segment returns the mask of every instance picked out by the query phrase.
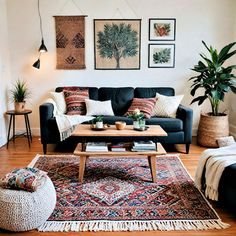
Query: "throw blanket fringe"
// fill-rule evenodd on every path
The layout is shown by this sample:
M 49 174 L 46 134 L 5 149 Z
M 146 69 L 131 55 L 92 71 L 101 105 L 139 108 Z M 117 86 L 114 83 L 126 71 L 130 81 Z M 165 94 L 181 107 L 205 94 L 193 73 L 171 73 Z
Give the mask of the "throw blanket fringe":
M 205 190 L 205 196 L 212 200 L 218 201 L 218 188 L 220 179 L 225 168 L 230 165 L 236 163 L 236 144 L 228 146 L 215 149 L 208 149 L 204 151 L 199 159 L 198 165 L 197 168 L 195 175 L 195 181 L 196 187 L 200 190 L 203 188 L 202 183 L 202 178 L 205 178 L 206 189 Z M 205 176 L 201 176 L 203 175 L 204 168 L 205 170 Z
M 75 129 L 76 125 L 79 124 L 80 124 L 86 121 L 89 121 L 95 118 L 92 116 L 73 115 L 66 115 L 62 114 L 64 115 L 56 115 L 55 117 L 60 135 L 60 141 L 62 141 L 69 137 Z
M 180 230 L 198 230 L 221 229 L 225 229 L 229 227 L 229 225 L 224 223 L 220 220 L 205 220 L 199 221 L 201 220 L 185 221 L 174 221 L 171 220 L 167 221 L 72 221 L 64 221 L 60 222 L 54 221 L 50 221 L 46 222 L 38 228 L 38 231 L 47 232 L 45 231 L 63 232 L 67 232 L 71 231 L 75 232 L 94 231 L 144 231 L 159 230 L 163 231 Z

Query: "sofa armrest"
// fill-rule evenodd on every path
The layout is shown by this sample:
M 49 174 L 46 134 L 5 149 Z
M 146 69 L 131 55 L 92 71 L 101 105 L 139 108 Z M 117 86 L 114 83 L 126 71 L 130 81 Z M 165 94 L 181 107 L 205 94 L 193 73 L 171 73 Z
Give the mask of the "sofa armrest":
M 180 104 L 177 111 L 177 116 L 175 116 L 183 121 L 184 136 L 185 142 L 186 143 L 190 144 L 192 141 L 192 132 L 193 114 L 193 110 L 190 108 L 184 106 Z
M 39 106 L 40 124 L 41 144 L 42 143 L 47 143 L 47 142 L 49 138 L 49 134 L 48 123 L 49 119 L 53 118 L 53 113 L 54 107 L 52 103 L 44 103 Z

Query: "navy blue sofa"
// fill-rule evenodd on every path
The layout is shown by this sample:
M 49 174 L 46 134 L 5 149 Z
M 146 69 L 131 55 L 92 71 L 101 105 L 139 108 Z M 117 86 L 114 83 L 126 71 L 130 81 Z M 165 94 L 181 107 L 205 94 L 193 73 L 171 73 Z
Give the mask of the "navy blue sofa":
M 173 88 L 169 87 L 139 87 L 135 88 L 129 87 L 122 87 L 118 88 L 110 87 L 103 87 L 99 88 L 93 87 L 88 87 L 89 91 L 89 98 L 95 100 L 103 101 L 107 100 L 111 100 L 114 113 L 114 116 L 104 116 L 104 123 L 110 124 L 114 124 L 116 120 L 124 121 L 128 124 L 132 125 L 133 120 L 125 116 L 124 115 L 130 106 L 133 98 L 148 98 L 155 97 L 157 92 L 167 96 L 174 96 L 175 92 Z M 178 109 L 176 118 L 151 117 L 151 118 L 146 120 L 146 125 L 160 125 L 169 135 L 165 137 L 158 137 L 157 141 L 166 144 L 186 144 L 186 153 L 188 153 L 190 145 L 192 141 L 192 125 L 193 113 L 192 109 L 186 107 L 181 104 Z M 40 119 L 41 142 L 43 145 L 43 151 L 46 155 L 47 148 L 47 144 L 53 144 L 60 143 L 60 137 L 55 118 L 53 116 L 53 105 L 50 103 L 45 103 L 40 105 L 39 109 Z M 62 92 L 64 87 L 59 87 L 54 91 L 58 92 Z M 77 137 L 69 137 L 72 138 L 79 138 Z

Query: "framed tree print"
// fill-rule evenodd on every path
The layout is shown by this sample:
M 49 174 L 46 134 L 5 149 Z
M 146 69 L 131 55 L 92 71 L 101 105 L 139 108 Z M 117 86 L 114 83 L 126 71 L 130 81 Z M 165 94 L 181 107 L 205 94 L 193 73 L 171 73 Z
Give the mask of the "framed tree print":
M 148 67 L 151 68 L 174 68 L 175 66 L 175 44 L 149 44 L 148 53 Z
M 94 19 L 94 65 L 95 69 L 100 70 L 135 70 L 140 69 L 140 48 L 141 26 L 141 19 L 126 19 L 128 20 L 120 19 Z
M 149 40 L 152 41 L 157 41 L 155 40 L 164 41 L 174 41 L 175 39 L 176 23 L 176 19 L 170 18 L 169 19 L 165 18 L 153 18 L 149 19 Z

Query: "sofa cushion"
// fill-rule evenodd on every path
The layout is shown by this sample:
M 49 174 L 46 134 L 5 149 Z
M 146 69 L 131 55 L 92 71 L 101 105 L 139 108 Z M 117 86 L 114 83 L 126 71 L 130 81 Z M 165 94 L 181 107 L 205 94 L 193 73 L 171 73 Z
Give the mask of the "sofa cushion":
M 127 116 L 131 115 L 136 111 L 134 110 L 139 109 L 142 114 L 143 112 L 144 117 L 149 119 L 151 116 L 152 115 L 154 106 L 156 102 L 156 98 L 133 98 L 132 104 L 131 105 L 128 110 L 125 114 Z
M 127 125 L 132 125 L 133 123 L 133 119 L 123 116 L 103 116 L 103 120 L 104 124 L 107 124 L 114 125 L 116 121 L 121 121 L 126 122 Z
M 84 88 L 76 91 L 64 90 L 65 99 L 67 108 L 67 115 L 85 115 L 86 113 L 85 99 L 88 98 L 89 94 L 87 93 L 89 93 L 88 89 Z
M 151 119 L 146 119 L 146 125 L 159 125 L 167 132 L 171 132 L 182 131 L 183 129 L 183 121 L 180 119 L 175 118 L 171 118 L 153 117 L 149 118 Z
M 102 101 L 111 100 L 113 110 L 115 115 L 121 116 L 124 115 L 130 106 L 132 102 L 132 100 L 134 96 L 134 88 L 130 87 L 119 88 L 101 87 L 103 88 L 99 88 L 98 93 L 98 100 Z
M 157 93 L 168 96 L 174 96 L 175 94 L 175 92 L 173 88 L 169 87 L 151 87 L 153 88 L 145 87 L 136 87 L 134 91 L 134 97 L 137 98 L 147 98 L 156 97 L 156 93 Z

